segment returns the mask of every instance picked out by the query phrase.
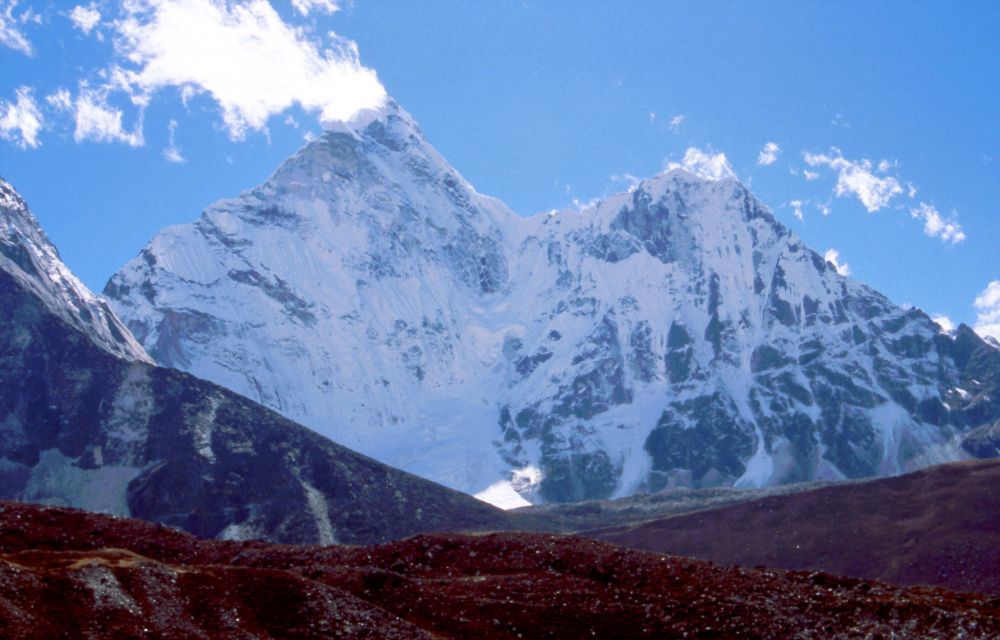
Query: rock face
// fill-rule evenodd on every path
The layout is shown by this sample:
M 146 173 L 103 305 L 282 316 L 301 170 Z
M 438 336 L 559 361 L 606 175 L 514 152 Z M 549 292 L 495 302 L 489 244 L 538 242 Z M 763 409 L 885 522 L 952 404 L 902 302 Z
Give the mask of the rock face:
M 117 312 L 156 361 L 215 381 L 368 455 L 461 490 L 512 503 L 615 497 L 672 486 L 766 486 L 796 481 L 890 475 L 990 450 L 977 444 L 963 450 L 962 434 L 1000 418 L 1000 351 L 964 327 L 947 336 L 921 310 L 901 308 L 861 283 L 845 278 L 779 223 L 745 187 L 733 179 L 709 180 L 675 169 L 588 208 L 523 218 L 476 192 L 434 152 L 410 117 L 392 102 L 384 110 L 330 131 L 289 158 L 264 185 L 208 208 L 196 223 L 166 229 L 110 280 L 105 291 Z
M 825 574 L 715 566 L 706 562 L 636 551 L 581 538 L 532 534 L 424 535 L 375 547 L 316 547 L 204 541 L 145 523 L 66 510 L 0 503 L 0 624 L 6 638 L 98 637 L 215 638 L 645 638 L 996 638 L 1000 631 L 1000 602 L 997 598 L 937 589 L 907 589 Z
M 167 523 L 205 537 L 256 538 L 288 542 L 377 542 L 431 530 L 514 528 L 514 517 L 467 496 L 384 465 L 338 445 L 233 392 L 176 370 L 155 367 L 109 310 L 68 273 L 13 190 L 3 182 L 0 228 L 6 231 L 0 265 L 0 498 L 71 506 Z
M 39 299 L 46 309 L 70 326 L 84 334 L 93 342 L 110 353 L 127 360 L 152 363 L 151 359 L 109 308 L 106 301 L 93 295 L 63 264 L 57 250 L 48 239 L 20 196 L 9 183 L 0 178 L 0 270 L 21 287 Z

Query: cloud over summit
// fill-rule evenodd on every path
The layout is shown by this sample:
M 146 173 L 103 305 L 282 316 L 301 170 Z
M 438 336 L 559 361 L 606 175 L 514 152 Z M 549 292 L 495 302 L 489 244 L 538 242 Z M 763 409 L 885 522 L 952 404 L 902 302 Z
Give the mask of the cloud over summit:
M 115 48 L 123 62 L 122 69 L 132 91 L 148 95 L 169 87 L 210 96 L 220 106 L 224 123 L 231 138 L 242 139 L 248 130 L 262 130 L 270 117 L 296 105 L 317 113 L 322 122 L 346 120 L 362 109 L 380 107 L 386 94 L 374 71 L 361 65 L 355 44 L 332 35 L 328 47 L 305 30 L 288 25 L 267 1 L 225 2 L 220 0 L 131 0 L 123 5 L 124 17 L 116 22 Z M 312 2 L 309 8 L 324 8 L 333 4 Z

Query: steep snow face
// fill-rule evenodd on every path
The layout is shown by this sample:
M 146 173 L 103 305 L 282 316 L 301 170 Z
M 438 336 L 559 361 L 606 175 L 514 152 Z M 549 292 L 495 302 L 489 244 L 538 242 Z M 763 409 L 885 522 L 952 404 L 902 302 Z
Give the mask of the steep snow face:
M 166 229 L 108 283 L 106 291 L 156 361 L 219 383 L 260 402 L 352 448 L 455 487 L 470 489 L 493 482 L 507 469 L 492 442 L 497 421 L 496 390 L 500 378 L 490 374 L 489 363 L 497 358 L 500 331 L 488 310 L 508 299 L 510 239 L 521 220 L 496 200 L 479 195 L 433 151 L 410 116 L 390 102 L 383 111 L 328 132 L 290 158 L 263 186 L 208 208 L 197 223 Z
M 889 474 L 962 456 L 955 434 L 980 419 L 962 412 L 972 402 L 949 390 L 967 386 L 954 345 L 921 311 L 904 311 L 864 285 L 846 279 L 775 220 L 768 210 L 734 179 L 708 180 L 674 169 L 587 209 L 519 218 L 497 201 L 478 194 L 431 148 L 409 116 L 391 102 L 385 109 L 329 132 L 290 158 L 263 186 L 208 208 L 197 223 L 165 229 L 109 282 L 105 294 L 156 360 L 221 383 L 370 456 L 439 482 L 505 504 L 619 496 L 672 485 L 767 485 L 799 480 Z
M 145 351 L 113 313 L 104 299 L 96 296 L 68 270 L 20 196 L 9 183 L 0 178 L 0 268 L 41 299 L 49 310 L 89 337 L 97 344 L 114 355 L 130 360 L 152 362 Z

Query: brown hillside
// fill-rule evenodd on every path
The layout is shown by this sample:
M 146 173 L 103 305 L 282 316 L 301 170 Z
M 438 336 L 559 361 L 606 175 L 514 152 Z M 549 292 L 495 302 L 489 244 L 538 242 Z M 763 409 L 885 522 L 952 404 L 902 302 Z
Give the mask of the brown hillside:
M 828 487 L 660 519 L 629 527 L 618 527 L 589 532 L 585 535 L 635 548 L 700 558 L 723 564 L 760 565 L 798 570 L 814 570 L 905 585 L 936 585 L 961 590 L 1000 594 L 1000 460 L 985 460 L 944 465 L 897 477 Z
M 706 562 L 640 552 L 593 540 L 540 534 L 424 535 L 374 547 L 313 547 L 207 541 L 144 522 L 22 504 L 0 503 L 0 630 L 9 638 L 108 637 L 155 638 L 551 638 L 689 637 L 694 638 L 994 638 L 1000 635 L 1000 599 L 933 589 L 905 589 L 824 574 L 719 567 Z

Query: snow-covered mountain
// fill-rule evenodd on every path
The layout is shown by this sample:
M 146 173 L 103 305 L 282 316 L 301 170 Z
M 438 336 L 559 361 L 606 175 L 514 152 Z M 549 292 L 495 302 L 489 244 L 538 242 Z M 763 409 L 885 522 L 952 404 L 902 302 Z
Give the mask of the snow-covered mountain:
M 997 418 L 996 383 L 970 378 L 965 366 L 998 352 L 965 328 L 948 337 L 920 310 L 899 308 L 875 291 L 842 276 L 782 225 L 734 179 L 709 180 L 676 168 L 586 209 L 520 218 L 495 199 L 480 195 L 433 150 L 409 115 L 391 101 L 383 108 L 328 131 L 290 158 L 262 186 L 209 207 L 196 223 L 167 228 L 109 281 L 104 294 L 156 361 L 220 383 L 357 450 L 404 469 L 498 503 L 604 498 L 675 485 L 763 486 L 805 479 L 886 475 L 969 455 L 961 449 L 961 433 Z
M 505 513 L 473 498 L 387 466 L 338 445 L 233 392 L 179 371 L 155 366 L 105 305 L 69 273 L 10 184 L 0 182 L 0 445 L 0 498 L 67 506 L 163 522 L 206 537 L 271 539 L 275 541 L 322 543 L 375 543 L 426 531 L 525 528 L 536 526 L 529 517 Z

